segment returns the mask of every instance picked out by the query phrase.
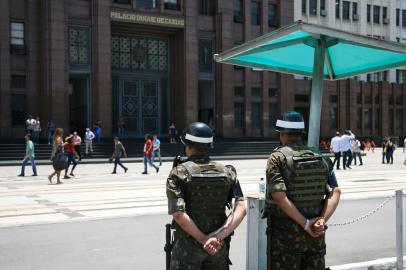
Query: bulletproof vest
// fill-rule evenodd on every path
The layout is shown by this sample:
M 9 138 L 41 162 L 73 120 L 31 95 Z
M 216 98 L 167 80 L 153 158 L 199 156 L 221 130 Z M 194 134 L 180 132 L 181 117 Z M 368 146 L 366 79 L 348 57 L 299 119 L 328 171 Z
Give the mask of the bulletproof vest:
M 220 164 L 212 162 L 200 164 L 190 161 L 180 164 L 188 171 L 188 179 L 184 187 L 186 209 L 186 213 L 190 216 L 200 230 L 204 233 L 210 233 L 222 226 L 226 220 L 225 209 L 229 199 L 229 195 L 233 179 L 232 178 L 228 168 Z
M 322 210 L 329 170 L 329 166 L 322 156 L 322 155 L 306 147 L 293 147 L 286 146 L 275 149 L 280 152 L 286 157 L 286 165 L 281 171 L 287 189 L 286 193 L 288 198 L 305 217 L 309 218 L 318 216 Z M 270 214 L 283 217 L 287 217 L 271 198 L 270 203 Z

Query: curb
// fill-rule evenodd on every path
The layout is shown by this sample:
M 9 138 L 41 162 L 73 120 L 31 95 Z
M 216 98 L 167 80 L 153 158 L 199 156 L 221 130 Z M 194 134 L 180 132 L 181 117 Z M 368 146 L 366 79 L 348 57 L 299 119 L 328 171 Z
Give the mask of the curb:
M 214 160 L 235 160 L 258 159 L 267 159 L 269 155 L 238 155 L 234 156 L 212 156 L 211 159 Z M 96 159 L 84 159 L 78 164 L 105 164 L 109 163 L 108 158 L 100 158 Z M 21 160 L 13 160 L 11 161 L 0 161 L 0 166 L 21 166 Z M 144 158 L 123 158 L 122 160 L 127 163 L 142 163 Z M 36 165 L 52 165 L 52 162 L 48 160 L 36 160 Z M 162 162 L 172 162 L 174 159 L 174 157 L 162 157 Z
M 390 257 L 388 258 L 383 258 L 375 260 L 357 263 L 354 263 L 331 267 L 331 270 L 396 270 L 396 262 L 397 258 L 395 257 Z M 403 258 L 404 264 L 405 262 L 406 256 L 404 256 Z

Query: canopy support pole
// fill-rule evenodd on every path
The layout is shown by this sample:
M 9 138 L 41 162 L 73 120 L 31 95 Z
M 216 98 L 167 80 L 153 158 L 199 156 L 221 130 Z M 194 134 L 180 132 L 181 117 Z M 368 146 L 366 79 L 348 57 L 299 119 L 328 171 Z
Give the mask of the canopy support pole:
M 320 125 L 321 117 L 323 86 L 323 72 L 326 50 L 326 43 L 323 37 L 317 41 L 315 47 L 312 84 L 311 93 L 311 98 L 310 111 L 309 124 L 308 147 L 317 147 L 317 149 L 319 145 L 320 131 Z

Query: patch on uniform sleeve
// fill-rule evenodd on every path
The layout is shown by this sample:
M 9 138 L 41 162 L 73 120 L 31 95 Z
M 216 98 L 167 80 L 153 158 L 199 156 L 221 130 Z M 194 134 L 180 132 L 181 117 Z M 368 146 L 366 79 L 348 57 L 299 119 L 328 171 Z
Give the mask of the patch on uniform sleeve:
M 172 169 L 170 173 L 170 177 L 174 176 L 175 177 L 182 181 L 186 182 L 188 178 L 188 172 L 186 168 L 181 165 L 178 165 L 178 166 Z

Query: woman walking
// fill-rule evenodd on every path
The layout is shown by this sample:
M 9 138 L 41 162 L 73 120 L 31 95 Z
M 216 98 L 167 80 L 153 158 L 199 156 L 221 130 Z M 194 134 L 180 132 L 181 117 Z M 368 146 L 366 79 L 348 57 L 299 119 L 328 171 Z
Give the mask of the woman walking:
M 52 152 L 51 159 L 53 161 L 58 152 L 62 152 L 63 154 L 63 150 L 65 143 L 63 143 L 63 129 L 61 128 L 57 128 L 54 135 L 53 142 Z M 55 166 L 55 163 L 53 163 L 54 171 L 51 175 L 48 176 L 49 181 L 52 185 L 52 179 L 56 174 L 57 178 L 57 184 L 62 184 L 62 182 L 60 180 L 60 174 L 62 169 L 58 167 Z
M 64 179 L 68 179 L 70 178 L 68 175 L 69 168 L 71 163 L 73 164 L 73 166 L 70 173 L 70 176 L 74 176 L 73 172 L 76 166 L 77 166 L 77 161 L 75 160 L 75 156 L 78 160 L 79 158 L 79 156 L 76 150 L 75 151 L 75 146 L 74 135 L 70 134 L 66 139 L 65 137 L 65 142 L 67 142 L 66 151 L 68 159 L 68 162 L 67 167 L 65 170 L 65 172 Z

